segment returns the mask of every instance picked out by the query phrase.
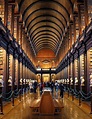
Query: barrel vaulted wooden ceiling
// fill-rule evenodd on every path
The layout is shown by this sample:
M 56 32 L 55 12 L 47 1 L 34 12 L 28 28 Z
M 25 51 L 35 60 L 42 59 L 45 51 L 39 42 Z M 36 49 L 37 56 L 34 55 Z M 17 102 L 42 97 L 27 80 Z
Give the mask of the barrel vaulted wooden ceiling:
M 29 34 L 30 36 L 30 40 L 31 44 L 33 47 L 36 54 L 42 49 L 44 48 L 48 48 L 52 50 L 56 55 L 58 48 L 62 41 L 62 37 L 65 32 L 65 30 L 67 27 L 68 23 L 70 19 L 70 14 L 72 13 L 73 5 L 75 0 L 17 0 L 19 6 L 19 10 L 22 15 L 22 18 Z

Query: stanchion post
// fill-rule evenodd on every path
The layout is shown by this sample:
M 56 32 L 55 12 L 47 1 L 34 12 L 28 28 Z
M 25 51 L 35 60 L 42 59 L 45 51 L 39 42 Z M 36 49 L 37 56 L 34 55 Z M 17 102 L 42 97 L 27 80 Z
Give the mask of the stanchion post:
M 68 99 L 69 97 L 69 88 L 68 90 Z
M 14 91 L 12 91 L 12 106 L 14 106 Z
M 0 114 L 3 114 L 3 103 L 2 98 L 2 94 L 0 94 L 0 102 L 1 110 Z
M 81 95 L 79 91 L 79 106 L 81 106 Z
M 1 110 L 0 114 L 3 114 L 3 105 L 2 94 L 3 82 L 4 82 L 3 79 L 4 78 L 0 79 L 0 102 Z
M 72 101 L 74 101 L 74 94 L 72 89 Z
M 92 72 L 90 75 L 90 84 L 91 96 L 91 109 L 90 114 L 92 114 Z
M 19 89 L 19 101 L 21 101 L 21 89 Z
M 92 114 L 92 92 L 91 95 L 91 110 L 90 114 Z

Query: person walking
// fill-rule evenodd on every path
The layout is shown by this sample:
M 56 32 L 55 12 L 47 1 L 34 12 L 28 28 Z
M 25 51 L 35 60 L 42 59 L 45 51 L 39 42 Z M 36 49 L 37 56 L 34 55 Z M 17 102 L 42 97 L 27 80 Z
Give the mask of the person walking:
M 58 98 L 58 93 L 59 85 L 57 81 L 55 82 L 55 86 L 56 98 Z
M 59 87 L 60 89 L 60 97 L 63 98 L 64 88 L 63 84 L 61 82 Z
M 51 89 L 52 95 L 53 97 L 54 87 L 54 82 L 52 80 L 50 85 Z

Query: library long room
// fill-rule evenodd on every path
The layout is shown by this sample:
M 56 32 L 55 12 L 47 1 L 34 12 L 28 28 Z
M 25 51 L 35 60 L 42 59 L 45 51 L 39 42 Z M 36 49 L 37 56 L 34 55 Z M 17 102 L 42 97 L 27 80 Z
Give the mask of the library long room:
M 61 119 L 92 119 L 92 0 L 0 0 L 0 119 Z

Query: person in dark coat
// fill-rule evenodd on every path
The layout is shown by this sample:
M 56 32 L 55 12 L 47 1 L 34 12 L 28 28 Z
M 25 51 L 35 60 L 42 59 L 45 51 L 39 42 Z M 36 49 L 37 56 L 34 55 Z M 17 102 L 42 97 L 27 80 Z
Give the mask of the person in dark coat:
M 60 89 L 60 97 L 62 97 L 63 99 L 64 87 L 62 83 L 61 82 L 59 87 Z
M 34 85 L 34 93 L 36 93 L 37 86 L 37 82 L 35 80 Z
M 52 80 L 50 86 L 51 87 L 52 95 L 53 97 L 54 86 L 54 82 Z

